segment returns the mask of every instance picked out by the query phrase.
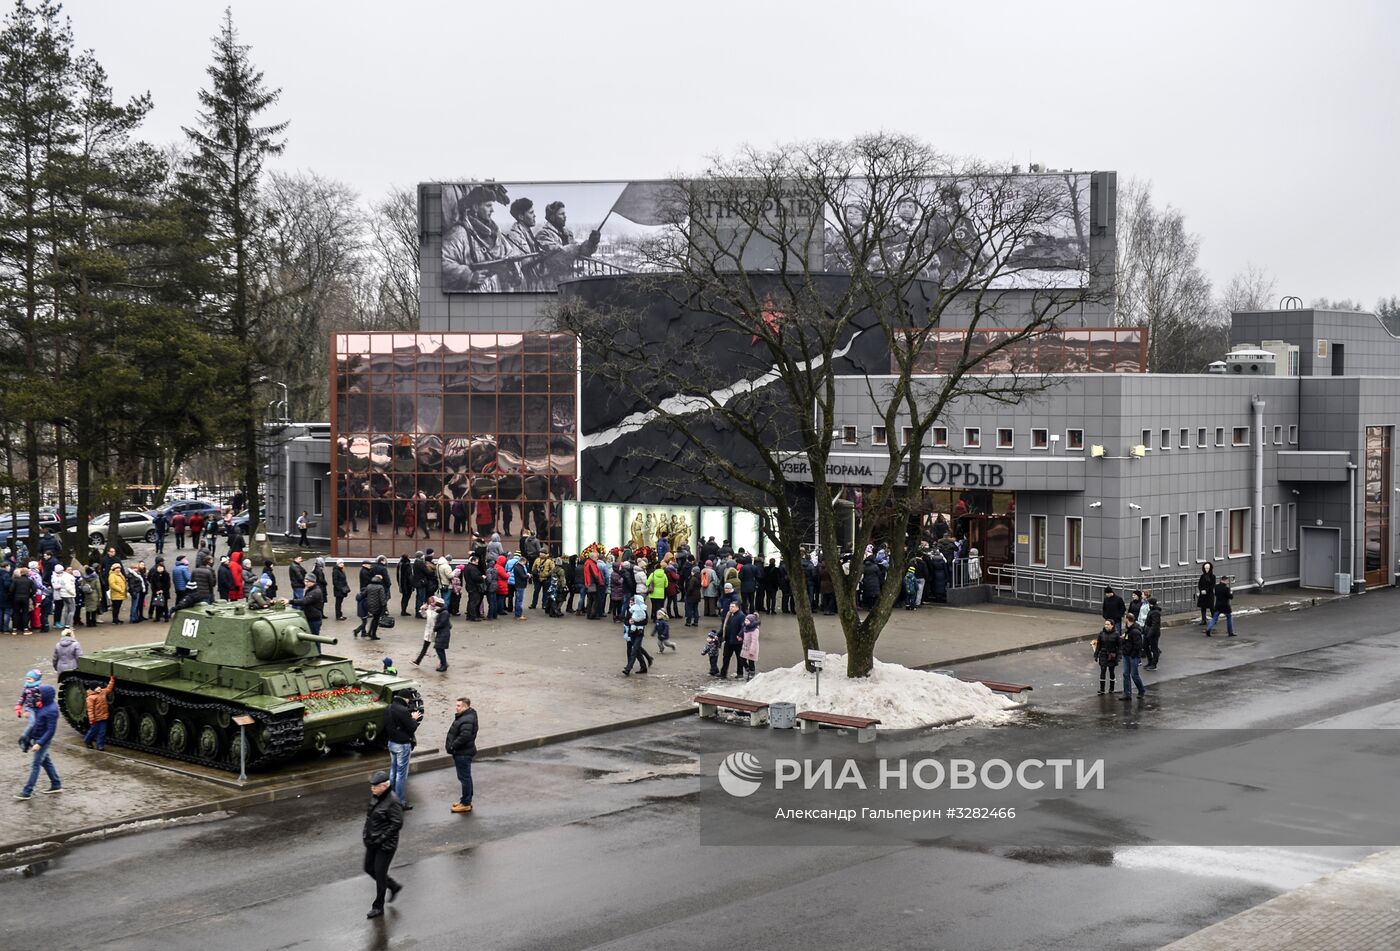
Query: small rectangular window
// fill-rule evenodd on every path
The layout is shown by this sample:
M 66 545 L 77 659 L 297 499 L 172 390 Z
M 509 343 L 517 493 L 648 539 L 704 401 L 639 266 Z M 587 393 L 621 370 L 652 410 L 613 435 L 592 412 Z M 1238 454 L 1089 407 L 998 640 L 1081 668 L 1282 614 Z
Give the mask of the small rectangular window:
M 902 445 L 907 447 L 913 444 L 914 440 L 913 431 L 914 433 L 913 427 L 907 426 L 903 426 L 901 435 Z
M 1283 428 L 1280 424 L 1273 427 L 1273 445 L 1281 445 L 1283 440 L 1283 433 L 1282 435 Z
M 1297 531 L 1296 510 L 1296 505 L 1292 503 L 1288 503 L 1286 513 L 1287 522 L 1286 529 L 1286 546 L 1289 551 L 1296 550 Z
M 1082 517 L 1065 517 L 1065 567 L 1072 569 L 1083 569 L 1083 552 Z
M 1014 431 L 1010 428 L 998 428 L 997 433 L 997 447 L 1000 449 L 1011 449 L 1014 445 Z
M 1191 550 L 1189 542 L 1189 514 L 1183 513 L 1178 516 L 1178 538 L 1177 542 L 1178 560 L 1178 565 L 1186 565 L 1190 563 L 1189 557 Z
M 1217 427 L 1215 431 L 1215 445 L 1218 447 L 1224 447 L 1224 427 Z
M 1152 431 L 1145 429 L 1142 433 L 1141 445 L 1148 450 L 1152 450 Z
M 1297 425 L 1289 425 L 1288 430 L 1288 443 L 1291 445 L 1296 445 L 1298 441 L 1297 438 Z
M 1179 432 L 1178 448 L 1185 449 L 1190 447 L 1189 429 L 1183 427 Z
M 1032 441 L 1031 449 L 1047 449 L 1049 445 L 1049 440 L 1048 429 L 1031 429 Z
M 1152 538 L 1152 518 L 1143 516 L 1140 520 L 1140 569 L 1145 570 L 1150 570 L 1151 566 Z
M 1246 446 L 1250 445 L 1250 428 L 1243 426 L 1233 427 L 1232 434 L 1232 445 L 1236 447 Z
M 936 426 L 932 428 L 932 435 L 933 447 L 938 448 L 948 447 L 948 427 Z
M 1197 433 L 1197 448 L 1203 448 L 1207 446 L 1207 430 L 1204 428 L 1198 428 Z
M 964 429 L 964 437 L 963 442 L 964 448 L 980 448 L 980 428 L 974 427 L 969 427 Z
M 1271 525 L 1272 535 L 1270 541 L 1270 547 L 1272 552 L 1280 552 L 1282 548 L 1281 540 L 1282 536 L 1282 506 L 1278 504 L 1274 504 L 1271 510 Z
M 322 515 L 323 493 L 322 480 L 318 479 L 313 480 L 313 514 L 318 516 Z
M 1046 566 L 1048 557 L 1048 540 L 1047 517 L 1042 515 L 1032 515 L 1031 520 L 1031 564 L 1035 566 Z
M 844 445 L 856 445 L 858 441 L 857 434 L 857 427 L 852 425 L 843 426 L 842 435 L 842 441 Z
M 1170 535 L 1170 515 L 1164 515 L 1160 517 L 1160 526 L 1159 524 L 1160 538 L 1159 567 L 1166 568 L 1170 566 L 1170 547 L 1169 543 Z
M 872 429 L 872 445 L 881 446 L 887 445 L 887 431 L 885 426 L 874 426 Z
M 1160 435 L 1160 448 L 1163 450 L 1171 450 L 1171 433 L 1170 429 L 1162 429 Z
M 1196 561 L 1202 563 L 1208 560 L 1207 533 L 1206 512 L 1198 512 L 1196 520 L 1196 550 L 1197 554 Z
M 1248 538 L 1250 509 L 1246 508 L 1229 510 L 1229 529 L 1228 550 L 1230 556 L 1239 556 L 1248 554 Z
M 1084 434 L 1082 429 L 1068 429 L 1066 435 L 1067 450 L 1077 450 L 1082 451 L 1084 447 Z
M 1223 510 L 1215 510 L 1214 515 L 1212 546 L 1215 552 L 1215 559 L 1224 559 L 1226 550 L 1225 523 L 1225 514 Z

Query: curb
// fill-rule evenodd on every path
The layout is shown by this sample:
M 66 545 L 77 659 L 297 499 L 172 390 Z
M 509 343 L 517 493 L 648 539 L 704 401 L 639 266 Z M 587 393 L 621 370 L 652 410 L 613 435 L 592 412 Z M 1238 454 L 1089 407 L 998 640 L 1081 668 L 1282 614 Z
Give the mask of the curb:
M 338 770 L 332 775 L 230 796 L 207 802 L 145 814 L 125 817 L 90 826 L 58 832 L 38 838 L 0 844 L 0 861 L 9 860 L 25 850 L 33 850 L 36 858 L 44 846 L 57 846 L 77 838 L 101 838 L 123 834 L 122 828 L 130 826 L 129 831 L 139 831 L 149 823 L 237 810 L 252 805 L 275 802 L 364 783 L 367 764 L 358 764 L 352 769 Z M 681 709 L 673 710 L 480 748 L 476 758 L 485 758 L 694 715 L 694 705 Z M 412 758 L 410 764 L 415 772 L 432 771 L 452 766 L 452 756 L 434 751 Z

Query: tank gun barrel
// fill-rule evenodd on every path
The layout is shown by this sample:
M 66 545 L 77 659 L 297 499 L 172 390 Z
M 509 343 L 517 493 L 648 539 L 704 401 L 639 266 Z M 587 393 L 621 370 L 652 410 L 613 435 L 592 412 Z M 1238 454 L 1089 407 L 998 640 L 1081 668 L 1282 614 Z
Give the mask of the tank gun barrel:
M 312 634 L 308 632 L 294 631 L 296 638 L 300 641 L 334 645 L 338 643 L 338 639 L 330 636 Z

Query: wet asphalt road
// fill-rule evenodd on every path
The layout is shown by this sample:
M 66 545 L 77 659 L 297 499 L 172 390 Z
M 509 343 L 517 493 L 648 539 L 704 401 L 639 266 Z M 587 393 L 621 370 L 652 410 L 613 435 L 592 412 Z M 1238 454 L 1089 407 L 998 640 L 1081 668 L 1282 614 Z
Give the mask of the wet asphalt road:
M 359 872 L 363 792 L 351 789 L 253 809 L 243 814 L 72 847 L 27 877 L 12 873 L 0 880 L 0 948 L 30 949 L 62 943 L 132 949 L 371 948 L 649 949 L 853 947 L 988 949 L 1154 948 L 1357 859 L 1368 849 L 1124 847 L 1074 850 L 969 850 L 932 846 L 840 848 L 701 847 L 694 756 L 700 749 L 731 747 L 735 728 L 684 719 L 477 763 L 477 813 L 463 817 L 446 811 L 457 790 L 449 770 L 410 780 L 411 812 L 394 872 L 408 887 L 383 920 L 365 922 L 373 884 Z M 1400 665 L 1400 597 L 1390 592 L 1299 613 L 1255 618 L 1234 643 L 1209 643 L 1191 628 L 1169 630 L 1167 658 L 1145 705 L 1093 697 L 1083 645 L 988 661 L 959 672 L 1036 681 L 1036 702 L 1054 718 L 1116 732 L 1136 725 L 1294 727 L 1325 721 L 1353 726 L 1395 725 Z

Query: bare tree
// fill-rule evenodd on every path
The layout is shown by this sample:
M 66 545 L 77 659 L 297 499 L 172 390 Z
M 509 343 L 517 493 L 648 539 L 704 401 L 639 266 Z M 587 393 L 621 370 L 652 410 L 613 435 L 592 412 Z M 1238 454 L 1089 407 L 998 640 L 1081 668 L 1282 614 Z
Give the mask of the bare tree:
M 372 309 L 379 323 L 372 329 L 410 329 L 416 327 L 419 313 L 418 289 L 420 264 L 419 259 L 418 210 L 415 192 L 394 186 L 386 197 L 371 204 L 369 219 L 369 248 L 372 264 L 367 274 L 368 286 L 375 300 Z
M 1182 212 L 1170 206 L 1160 210 L 1153 204 L 1150 183 L 1131 181 L 1120 186 L 1117 225 L 1117 267 L 1119 320 L 1123 324 L 1147 327 L 1149 344 L 1148 363 L 1150 371 L 1168 373 L 1201 372 L 1210 361 L 1220 358 L 1220 342 L 1229 335 L 1212 303 L 1210 283 L 1198 265 L 1199 237 L 1188 230 Z
M 851 677 L 869 676 L 876 642 L 902 589 L 907 559 L 904 530 L 919 507 L 925 472 L 920 460 L 932 428 L 955 402 L 976 397 L 1014 404 L 1054 381 L 1017 359 L 1018 347 L 1090 299 L 1087 248 L 1079 266 L 1049 277 L 1031 250 L 1073 215 L 1079 195 L 1066 178 L 1013 176 L 993 166 L 954 162 L 915 140 L 883 133 L 846 142 L 806 143 L 715 159 L 703 174 L 666 183 L 659 199 L 661 232 L 638 248 L 646 272 L 622 283 L 637 295 L 599 303 L 565 295 L 554 311 L 555 326 L 580 337 L 586 390 L 594 385 L 635 410 L 588 444 L 617 439 L 653 460 L 654 492 L 694 496 L 698 490 L 753 513 L 794 573 L 813 530 L 831 570 Z M 839 446 L 837 402 L 846 376 L 860 380 L 886 426 L 885 469 L 865 487 L 865 513 L 854 529 L 851 570 L 841 571 L 841 489 L 827 468 Z M 856 609 L 862 551 L 893 525 L 886 583 L 863 617 Z M 948 325 L 967 329 L 939 373 L 931 373 L 935 336 Z M 803 646 L 818 646 L 809 602 L 795 599 Z M 878 354 L 879 365 L 852 363 L 856 351 Z M 1011 372 L 981 376 L 1003 360 Z M 810 472 L 810 483 L 789 477 Z
M 1227 321 L 1232 313 L 1239 312 L 1268 310 L 1277 307 L 1276 291 L 1277 283 L 1272 273 L 1249 262 L 1244 269 L 1233 276 L 1219 296 L 1219 309 Z

